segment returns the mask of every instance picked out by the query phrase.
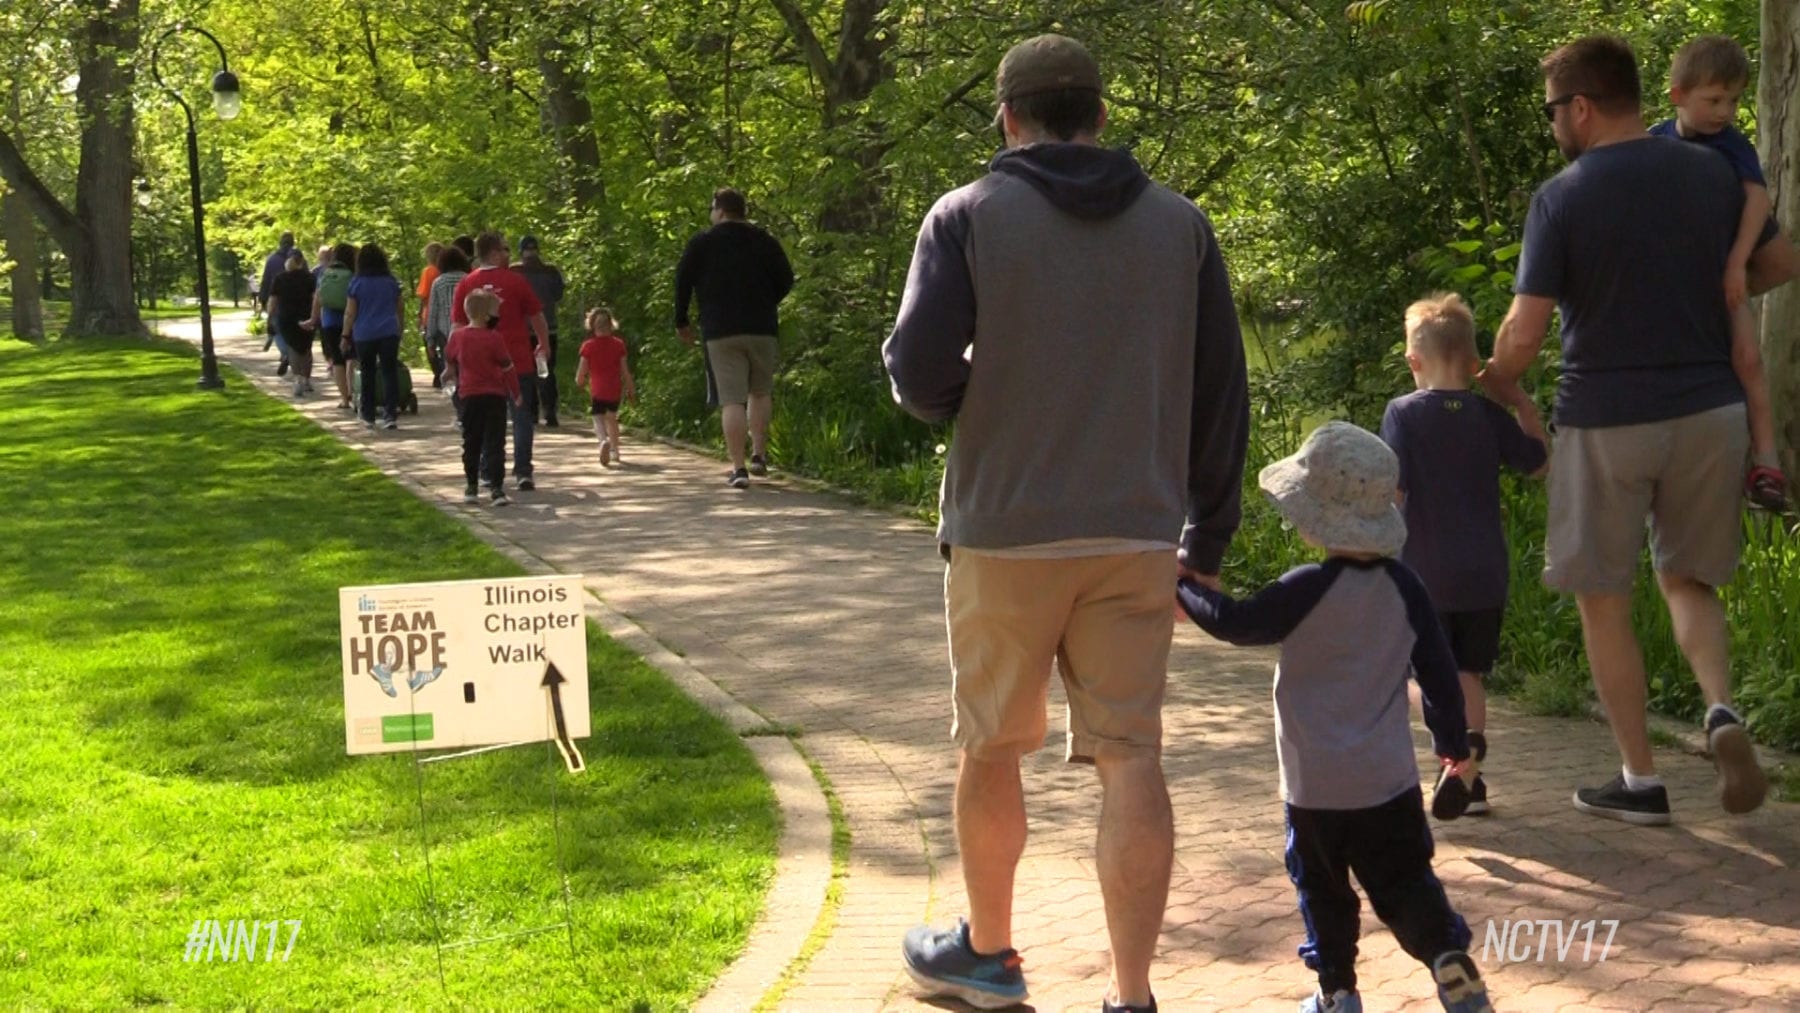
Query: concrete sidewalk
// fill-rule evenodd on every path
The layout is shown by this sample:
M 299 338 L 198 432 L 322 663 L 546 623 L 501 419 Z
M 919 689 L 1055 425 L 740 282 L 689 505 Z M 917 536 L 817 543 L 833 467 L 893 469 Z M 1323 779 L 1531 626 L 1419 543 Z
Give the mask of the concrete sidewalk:
M 448 514 L 502 536 L 562 571 L 584 573 L 592 591 L 769 722 L 795 726 L 841 799 L 853 835 L 851 864 L 834 930 L 779 1006 L 797 1010 L 919 1009 L 897 958 L 902 931 L 920 921 L 948 922 L 964 909 L 951 816 L 953 772 L 940 562 L 928 527 L 774 480 L 731 491 L 720 461 L 627 437 L 624 468 L 603 472 L 585 418 L 537 434 L 537 492 L 517 494 L 511 508 L 463 507 L 458 437 L 446 402 L 416 370 L 422 411 L 394 432 L 368 432 L 324 395 L 295 404 L 387 471 L 415 480 Z M 1772 802 L 1747 818 L 1726 818 L 1715 801 L 1709 762 L 1673 752 L 1658 756 L 1678 822 L 1671 828 L 1636 828 L 1575 813 L 1568 801 L 1574 785 L 1604 782 L 1618 766 L 1609 733 L 1601 724 L 1523 716 L 1499 704 L 1490 725 L 1493 816 L 1435 825 L 1439 876 L 1475 932 L 1475 949 L 1499 1009 L 1800 1009 L 1800 807 Z M 1294 954 L 1303 932 L 1285 869 L 1269 697 L 1272 654 L 1219 646 L 1185 625 L 1177 633 L 1168 698 L 1166 763 L 1177 821 L 1178 858 L 1155 986 L 1163 1010 L 1292 1009 L 1314 983 Z M 1051 744 L 1025 763 L 1031 836 L 1018 880 L 1016 930 L 1036 1010 L 1097 1010 L 1106 981 L 1106 940 L 1091 851 L 1099 795 L 1091 769 L 1061 764 L 1060 700 L 1053 701 Z M 1365 907 L 1360 989 L 1370 1010 L 1437 1008 L 1428 973 L 1403 954 Z M 257 339 L 220 337 L 219 356 L 279 397 L 286 389 Z M 1511 936 L 1513 959 L 1480 955 L 1484 940 L 1521 920 L 1539 924 Z

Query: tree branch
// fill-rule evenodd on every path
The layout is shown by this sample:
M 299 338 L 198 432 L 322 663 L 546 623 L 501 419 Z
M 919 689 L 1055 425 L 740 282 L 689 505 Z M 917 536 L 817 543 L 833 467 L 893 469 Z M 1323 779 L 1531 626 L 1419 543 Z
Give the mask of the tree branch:
M 9 186 L 19 194 L 65 253 L 78 249 L 85 234 L 74 214 L 58 200 L 31 168 L 9 134 L 0 128 L 0 177 L 4 177 Z
M 783 19 L 811 70 L 817 78 L 821 87 L 829 90 L 833 77 L 833 64 L 807 20 L 805 15 L 792 0 L 770 0 Z

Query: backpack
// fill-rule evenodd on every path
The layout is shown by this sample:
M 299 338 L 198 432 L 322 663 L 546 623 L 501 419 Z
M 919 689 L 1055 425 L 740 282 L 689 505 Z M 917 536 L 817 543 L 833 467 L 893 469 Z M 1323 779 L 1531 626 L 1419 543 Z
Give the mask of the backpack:
M 319 282 L 318 291 L 322 307 L 338 311 L 344 310 L 347 305 L 347 291 L 353 275 L 349 269 L 338 265 L 333 265 L 324 272 Z

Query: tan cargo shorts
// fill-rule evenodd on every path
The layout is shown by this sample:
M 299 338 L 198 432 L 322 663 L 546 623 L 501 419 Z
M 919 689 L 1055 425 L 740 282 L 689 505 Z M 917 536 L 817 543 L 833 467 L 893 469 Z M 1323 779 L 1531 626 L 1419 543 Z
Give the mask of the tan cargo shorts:
M 1659 573 L 1687 577 L 1715 587 L 1729 582 L 1739 561 L 1741 494 L 1749 441 L 1745 406 L 1739 403 L 1668 420 L 1636 425 L 1599 428 L 1559 427 L 1550 468 L 1545 583 L 1552 588 L 1570 594 L 1629 594 L 1633 587 L 1648 520 L 1653 563 Z
M 720 405 L 745 404 L 750 395 L 768 395 L 772 392 L 773 374 L 778 358 L 777 338 L 770 335 L 733 335 L 706 341 L 705 346 Z
M 1053 665 L 1060 671 L 1068 703 L 1067 760 L 1088 763 L 1101 751 L 1161 749 L 1162 709 L 1173 626 L 1176 559 L 1173 550 L 1049 559 L 997 557 L 954 547 L 946 573 L 945 592 L 953 682 L 954 717 L 951 736 L 962 750 L 980 759 L 1013 759 L 1042 747 L 1047 735 L 1048 688 Z

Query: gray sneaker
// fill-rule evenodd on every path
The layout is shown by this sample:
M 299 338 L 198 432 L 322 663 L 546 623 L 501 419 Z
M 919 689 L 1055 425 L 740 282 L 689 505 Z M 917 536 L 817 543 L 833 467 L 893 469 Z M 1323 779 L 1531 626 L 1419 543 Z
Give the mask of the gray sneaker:
M 1767 793 L 1767 779 L 1759 764 L 1753 744 L 1744 725 L 1734 712 L 1722 705 L 1709 709 L 1706 720 L 1709 750 L 1719 775 L 1719 793 L 1722 806 L 1727 813 L 1740 814 L 1751 812 L 1761 805 Z

